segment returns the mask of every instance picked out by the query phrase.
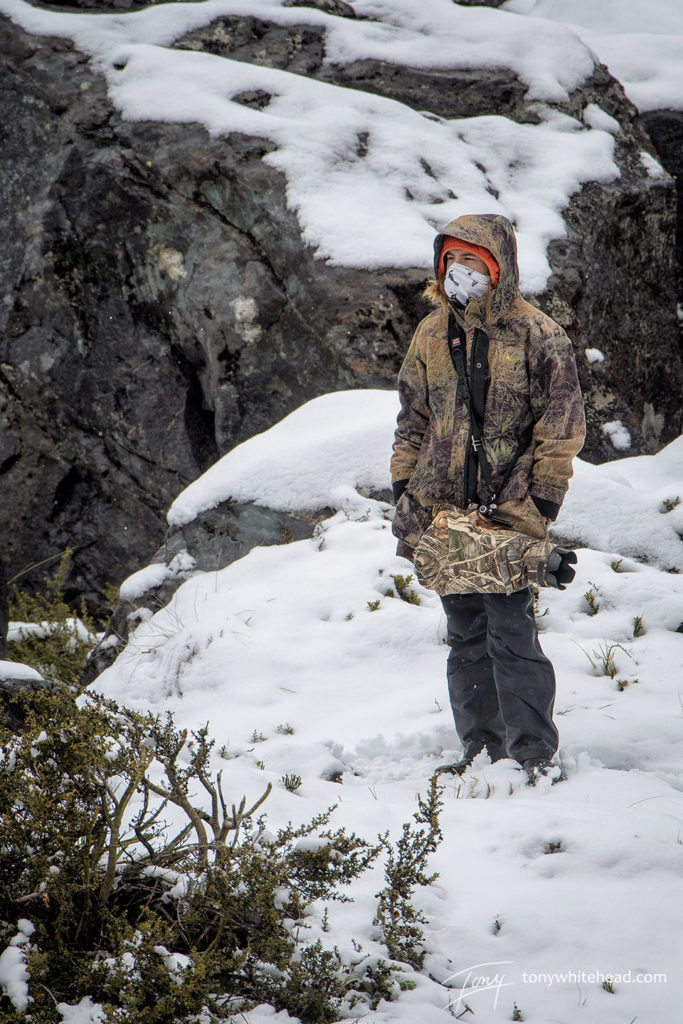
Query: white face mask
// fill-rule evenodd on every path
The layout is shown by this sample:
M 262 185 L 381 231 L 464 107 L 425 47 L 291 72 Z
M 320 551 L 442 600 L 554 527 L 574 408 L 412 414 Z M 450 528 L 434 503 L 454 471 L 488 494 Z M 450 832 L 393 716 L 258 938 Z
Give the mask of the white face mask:
M 490 281 L 489 277 L 462 264 L 453 262 L 449 268 L 444 281 L 444 288 L 449 299 L 453 299 L 462 306 L 466 306 L 471 298 L 478 298 L 486 295 Z

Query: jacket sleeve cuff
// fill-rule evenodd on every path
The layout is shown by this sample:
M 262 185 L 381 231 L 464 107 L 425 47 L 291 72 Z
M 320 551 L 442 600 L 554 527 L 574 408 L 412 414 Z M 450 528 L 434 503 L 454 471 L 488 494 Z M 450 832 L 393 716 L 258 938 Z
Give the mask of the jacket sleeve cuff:
M 551 521 L 555 521 L 560 510 L 560 505 L 549 500 L 538 497 L 531 493 L 531 497 L 540 514 Z
M 408 478 L 399 480 L 392 484 L 394 503 L 398 502 L 405 491 L 407 487 L 408 482 Z

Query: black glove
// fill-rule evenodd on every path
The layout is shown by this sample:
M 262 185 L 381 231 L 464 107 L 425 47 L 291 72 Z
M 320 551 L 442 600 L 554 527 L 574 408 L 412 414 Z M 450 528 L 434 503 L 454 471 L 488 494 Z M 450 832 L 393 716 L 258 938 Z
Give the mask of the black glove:
M 575 552 L 561 547 L 554 547 L 549 555 L 546 570 L 546 585 L 562 590 L 575 579 L 575 569 L 571 567 L 577 563 L 577 557 Z
M 401 480 L 397 481 L 392 484 L 394 503 L 397 504 L 407 487 L 408 482 L 408 478 Z
M 530 496 L 540 514 L 551 521 L 555 521 L 559 513 L 560 507 L 559 505 L 546 499 L 539 498 L 532 494 Z

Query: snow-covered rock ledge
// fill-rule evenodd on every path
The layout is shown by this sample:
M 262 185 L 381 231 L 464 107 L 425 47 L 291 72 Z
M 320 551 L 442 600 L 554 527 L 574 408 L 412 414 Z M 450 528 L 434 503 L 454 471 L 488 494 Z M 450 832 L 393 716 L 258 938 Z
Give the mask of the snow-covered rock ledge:
M 391 516 L 389 462 L 398 401 L 395 391 L 353 390 L 323 396 L 308 402 L 272 428 L 248 440 L 223 457 L 179 495 L 168 511 L 169 531 L 153 562 L 125 581 L 108 635 L 91 658 L 87 682 L 108 667 L 122 649 L 132 629 L 167 604 L 184 580 L 202 573 L 217 572 L 248 554 L 254 548 L 307 539 L 337 512 L 350 518 L 361 517 L 372 508 L 384 519 Z M 636 568 L 640 564 L 677 572 L 683 571 L 683 437 L 655 456 L 641 456 L 595 466 L 577 459 L 570 488 L 552 534 L 575 547 L 586 546 L 628 558 Z M 412 570 L 410 564 L 402 560 L 406 574 Z

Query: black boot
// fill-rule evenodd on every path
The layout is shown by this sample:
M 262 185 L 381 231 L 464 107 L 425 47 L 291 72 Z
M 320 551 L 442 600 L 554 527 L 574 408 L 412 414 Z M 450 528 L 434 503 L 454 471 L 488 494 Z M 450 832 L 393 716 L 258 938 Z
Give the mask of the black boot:
M 471 765 L 475 755 L 469 757 L 465 757 L 458 761 L 453 763 L 440 765 L 434 771 L 434 776 L 446 774 L 462 776 Z
M 546 758 L 540 757 L 528 759 L 522 762 L 522 766 L 528 777 L 529 785 L 533 787 L 541 776 L 547 777 L 551 777 L 551 784 L 555 784 L 559 782 L 564 781 L 565 777 L 560 766 Z
M 437 767 L 434 772 L 434 775 L 447 774 L 462 776 L 471 765 L 474 759 L 480 751 L 467 755 L 460 760 L 450 764 L 444 764 Z M 488 751 L 492 764 L 508 756 L 504 752 L 498 753 L 492 753 Z

